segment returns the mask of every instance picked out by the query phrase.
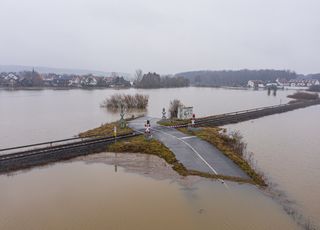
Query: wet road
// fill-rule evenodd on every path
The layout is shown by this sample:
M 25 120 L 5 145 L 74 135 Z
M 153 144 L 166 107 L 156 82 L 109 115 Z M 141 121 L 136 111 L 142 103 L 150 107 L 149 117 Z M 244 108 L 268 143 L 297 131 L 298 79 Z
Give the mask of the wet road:
M 151 123 L 151 128 L 152 136 L 163 143 L 166 146 L 174 153 L 176 157 L 187 169 L 192 170 L 196 170 L 202 172 L 228 176 L 239 177 L 247 179 L 249 178 L 247 174 L 216 148 L 207 142 L 200 139 L 200 138 L 193 136 L 189 136 L 173 128 L 161 126 L 156 123 L 160 119 L 148 117 L 142 117 L 129 122 L 130 127 L 136 130 L 144 131 L 144 125 L 147 119 L 149 119 Z

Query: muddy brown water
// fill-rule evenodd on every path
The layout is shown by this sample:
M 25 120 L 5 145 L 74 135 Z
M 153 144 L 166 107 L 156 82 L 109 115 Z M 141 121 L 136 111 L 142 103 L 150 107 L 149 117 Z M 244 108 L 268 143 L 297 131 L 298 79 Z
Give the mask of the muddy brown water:
M 253 186 L 249 185 L 241 185 L 228 182 L 228 189 L 219 182 L 195 177 L 180 178 L 164 161 L 154 156 L 135 154 L 125 154 L 103 153 L 66 162 L 14 173 L 10 176 L 4 175 L 0 176 L 0 229 L 40 229 L 135 229 L 139 230 L 160 229 L 279 229 L 297 229 L 295 223 L 283 210 L 281 206 Z
M 254 153 L 254 158 L 259 168 L 266 174 L 270 181 L 274 184 L 274 188 L 280 193 L 284 193 L 286 199 L 290 202 L 289 207 L 299 211 L 297 215 L 302 214 L 309 221 L 320 227 L 320 151 L 319 145 L 320 143 L 320 119 L 320 105 L 307 108 L 298 110 L 283 114 L 280 114 L 238 124 L 225 126 L 229 131 L 238 130 L 243 134 L 244 138 L 248 145 L 248 150 Z
M 276 96 L 268 96 L 266 91 L 260 91 L 208 88 L 191 88 L 140 90 L 133 89 L 123 90 L 22 90 L 14 91 L 0 90 L 0 148 L 9 147 L 71 137 L 80 132 L 118 119 L 119 115 L 98 106 L 106 97 L 115 93 L 142 93 L 150 96 L 148 109 L 145 114 L 159 118 L 163 107 L 168 107 L 170 100 L 178 98 L 186 105 L 193 105 L 197 117 L 279 104 L 288 102 L 287 95 L 293 91 L 278 91 Z M 93 191 L 87 189 L 100 185 L 104 194 L 116 192 L 123 195 L 122 199 L 130 204 L 131 190 L 139 189 L 134 186 L 148 187 L 157 194 L 153 187 L 174 198 L 170 202 L 186 201 L 186 189 L 177 182 L 167 179 L 145 177 L 150 172 L 132 174 L 119 168 L 118 173 L 114 174 L 114 168 L 103 163 L 91 164 L 80 162 L 56 164 L 52 167 L 38 168 L 34 170 L 21 172 L 16 175 L 7 177 L 1 176 L 1 224 L 17 229 L 26 224 L 31 224 L 33 229 L 41 229 L 49 218 L 66 221 L 68 215 L 71 215 L 67 226 L 74 226 L 79 218 L 88 216 L 87 223 L 96 219 L 102 223 L 103 217 L 94 211 L 95 199 L 91 205 L 92 195 L 99 196 Z M 292 206 L 307 218 L 316 223 L 320 222 L 319 198 L 320 190 L 319 177 L 320 173 L 318 148 L 319 138 L 319 106 L 308 108 L 263 118 L 236 125 L 230 129 L 240 129 L 248 143 L 249 150 L 255 153 L 254 158 L 262 170 L 288 200 Z M 208 223 L 223 229 L 239 229 L 241 217 L 245 216 L 246 222 L 252 214 L 253 225 L 244 229 L 262 229 L 280 218 L 276 223 L 289 222 L 283 208 L 282 204 L 276 205 L 271 197 L 262 195 L 262 192 L 251 186 L 232 184 L 231 188 L 233 200 L 227 196 L 219 184 L 210 182 L 200 182 L 196 184 L 197 197 L 205 203 L 212 205 L 213 211 Z M 159 218 L 164 215 L 169 217 L 159 201 L 159 210 L 153 205 L 145 215 L 156 223 L 155 217 L 151 217 L 152 212 Z M 193 219 L 189 216 L 180 214 L 185 204 L 177 203 L 178 210 L 168 205 L 171 214 L 176 213 L 176 219 Z M 127 185 L 114 191 L 103 182 L 104 178 L 110 185 L 118 179 Z M 113 224 L 111 229 L 123 229 L 125 220 L 129 214 L 129 210 L 124 218 Z M 96 209 L 109 214 L 106 205 L 102 207 L 97 204 Z M 113 203 L 104 198 L 106 203 L 110 202 L 109 209 L 113 208 Z M 197 217 L 192 207 L 189 215 Z M 62 228 L 62 222 L 51 228 Z M 86 205 L 91 211 L 89 215 L 84 209 Z M 253 205 L 261 203 L 254 208 L 259 211 L 253 212 Z M 39 225 L 32 225 L 37 217 Z M 142 223 L 142 213 L 138 222 L 129 223 Z M 35 213 L 26 211 L 34 207 Z M 195 226 L 188 223 L 185 228 Z M 77 203 L 81 198 L 83 206 Z M 262 220 L 255 223 L 254 218 Z M 216 225 L 209 221 L 215 219 Z M 129 206 L 133 216 L 137 211 L 132 211 Z M 286 224 L 282 229 L 289 229 Z M 160 225 L 163 229 L 168 225 Z M 216 205 L 221 211 L 215 210 Z M 225 202 L 219 203 L 219 199 Z M 263 218 L 270 220 L 265 222 Z M 69 198 L 71 203 L 66 202 Z
M 291 92 L 285 91 L 278 91 L 277 96 L 268 96 L 266 91 L 238 90 L 234 90 L 211 88 L 191 88 L 155 89 L 150 90 L 134 89 L 115 90 L 111 89 L 97 90 L 83 90 L 79 89 L 69 90 L 18 90 L 16 91 L 0 90 L 0 148 L 43 142 L 51 140 L 69 138 L 83 131 L 99 126 L 103 123 L 118 120 L 120 117 L 118 113 L 114 113 L 104 108 L 100 108 L 100 104 L 109 96 L 118 93 L 134 94 L 138 93 L 149 95 L 149 103 L 148 110 L 143 113 L 155 117 L 162 117 L 162 107 L 168 108 L 171 99 L 179 99 L 186 105 L 194 106 L 194 111 L 197 116 L 202 116 L 222 113 L 270 105 L 274 105 L 288 101 L 286 95 Z

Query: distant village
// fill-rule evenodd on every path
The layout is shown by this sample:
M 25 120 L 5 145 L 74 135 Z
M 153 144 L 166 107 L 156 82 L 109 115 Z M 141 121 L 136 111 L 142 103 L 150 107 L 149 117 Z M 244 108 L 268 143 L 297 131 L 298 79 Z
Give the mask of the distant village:
M 51 88 L 124 88 L 134 87 L 139 88 L 158 88 L 181 87 L 185 87 L 189 86 L 189 80 L 182 78 L 184 77 L 166 76 L 160 76 L 159 74 L 150 72 L 146 74 L 140 73 L 133 82 L 126 80 L 123 76 L 119 76 L 115 73 L 112 73 L 111 76 L 95 76 L 91 74 L 83 75 L 70 75 L 65 74 L 61 75 L 53 73 L 45 74 L 41 74 L 33 70 L 34 71 L 24 71 L 16 73 L 14 72 L 0 73 L 0 87 L 5 88 L 27 88 L 31 87 L 36 88 L 46 87 Z
M 8 72 L 0 73 L 0 87 L 5 88 L 24 88 L 33 87 L 64 88 L 127 88 L 131 87 L 142 88 L 157 88 L 180 87 L 188 87 L 190 84 L 189 80 L 181 76 L 161 76 L 156 73 L 141 74 L 135 81 L 131 82 L 115 73 L 110 74 L 110 76 L 95 76 L 92 74 L 82 75 L 66 74 L 44 73 L 39 73 L 33 70 L 34 71 Z M 270 88 L 275 89 L 309 89 L 313 87 L 320 88 L 320 81 L 317 79 L 301 79 L 297 78 L 289 80 L 285 78 L 278 78 L 274 81 L 252 80 L 247 81 L 247 87 L 255 89 L 266 89 Z
M 293 79 L 289 80 L 285 79 L 279 79 L 279 78 L 272 82 L 270 81 L 268 82 L 260 80 L 249 80 L 247 84 L 248 87 L 257 89 L 262 88 L 269 88 L 288 89 L 308 89 L 313 86 L 318 86 L 320 85 L 320 81 L 316 79 Z
M 52 73 L 46 74 L 41 74 L 33 70 L 34 71 L 25 71 L 17 73 L 12 72 L 8 73 L 0 73 L 0 87 L 14 88 L 31 87 L 42 87 L 65 88 L 95 88 L 99 87 L 106 88 L 126 88 L 131 87 L 132 83 L 130 81 L 123 79 L 125 78 L 114 73 L 107 77 L 103 77 L 93 76 L 92 74 L 84 75 L 61 75 Z

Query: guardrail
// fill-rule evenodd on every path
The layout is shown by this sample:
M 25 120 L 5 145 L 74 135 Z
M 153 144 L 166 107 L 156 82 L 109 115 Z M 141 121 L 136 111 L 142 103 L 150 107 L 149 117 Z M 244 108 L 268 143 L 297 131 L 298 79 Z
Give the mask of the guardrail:
M 282 105 L 277 105 L 265 107 L 261 107 L 252 109 L 244 110 L 233 112 L 216 115 L 203 117 L 201 117 L 196 120 L 200 120 L 210 118 L 222 117 L 226 116 L 230 116 L 234 115 L 243 114 L 247 113 L 254 112 L 267 109 L 271 109 L 276 108 L 285 107 L 291 104 L 280 104 Z
M 201 117 L 196 119 L 195 126 L 199 126 L 207 124 L 219 124 L 224 122 L 224 124 L 229 122 L 234 123 L 246 120 L 250 119 L 254 119 L 268 115 L 285 112 L 314 105 L 320 104 L 320 99 L 317 100 L 298 102 L 290 104 L 283 104 L 271 106 L 257 108 L 227 113 L 216 115 Z M 185 122 L 187 123 L 179 125 L 173 126 L 169 127 L 175 128 L 186 127 L 192 124 Z M 246 115 L 248 119 L 245 119 Z M 238 121 L 237 120 L 238 117 Z
M 50 148 L 52 149 L 56 147 L 66 146 L 75 144 L 84 143 L 89 143 L 93 141 L 105 140 L 109 139 L 116 140 L 126 136 L 134 133 L 127 133 L 129 134 L 118 135 L 117 137 L 111 136 L 97 136 L 77 137 L 64 139 L 51 141 L 32 144 L 28 145 L 12 147 L 8 148 L 0 149 L 0 157 L 6 155 L 11 154 L 15 154 L 9 152 L 17 150 L 21 150 L 21 152 L 35 151 L 38 149 L 43 149 Z M 39 147 L 37 148 L 27 149 L 31 148 L 32 147 Z M 60 144 L 58 145 L 53 145 L 55 144 Z M 65 142 L 69 142 L 67 143 L 63 143 Z M 79 140 L 81 141 L 76 141 Z M 71 142 L 68 141 L 73 141 Z
M 0 174 L 31 167 L 35 166 L 42 165 L 63 160 L 67 160 L 76 157 L 89 154 L 94 153 L 102 152 L 106 150 L 106 145 L 113 143 L 116 141 L 141 135 L 141 133 L 137 132 L 121 135 L 114 137 L 93 138 L 86 140 L 64 144 L 48 147 L 32 149 L 13 153 L 2 155 L 0 155 Z M 16 147 L 13 149 L 21 149 L 20 147 Z
M 196 119 L 196 126 L 200 126 L 206 124 L 221 124 L 234 123 L 242 121 L 254 119 L 265 116 L 289 111 L 310 106 L 320 104 L 320 100 L 312 100 L 314 101 L 296 102 L 298 103 L 289 104 L 285 104 L 265 107 L 239 111 L 235 112 L 227 113 L 219 115 L 211 116 L 204 117 Z

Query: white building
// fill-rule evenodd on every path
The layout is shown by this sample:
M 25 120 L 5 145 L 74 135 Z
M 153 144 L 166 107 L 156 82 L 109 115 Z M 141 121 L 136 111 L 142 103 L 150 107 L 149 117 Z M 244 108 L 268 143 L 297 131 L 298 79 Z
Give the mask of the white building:
M 96 86 L 98 82 L 96 78 L 91 76 L 87 77 L 85 77 L 85 78 L 81 80 L 81 84 L 85 86 Z
M 76 87 L 80 87 L 81 85 L 81 78 L 78 76 L 76 76 L 72 78 L 69 82 L 69 86 Z
M 253 88 L 265 88 L 265 86 L 266 86 L 264 81 L 258 80 L 249 80 L 247 84 L 248 87 Z
M 177 117 L 179 119 L 191 119 L 193 115 L 193 107 L 188 107 L 181 106 L 178 108 L 178 112 Z
M 320 85 L 320 84 L 319 80 L 311 79 L 293 79 L 289 81 L 289 85 L 290 87 L 294 87 L 309 88 L 311 86 L 316 85 Z

